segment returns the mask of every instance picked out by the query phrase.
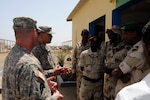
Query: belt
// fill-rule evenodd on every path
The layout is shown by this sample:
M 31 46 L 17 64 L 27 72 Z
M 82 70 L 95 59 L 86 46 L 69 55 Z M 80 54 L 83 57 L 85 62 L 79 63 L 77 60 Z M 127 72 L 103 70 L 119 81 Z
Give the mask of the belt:
M 89 81 L 95 83 L 93 82 L 97 82 L 102 79 L 100 78 L 96 79 L 92 79 L 85 76 L 81 76 L 86 80 Z

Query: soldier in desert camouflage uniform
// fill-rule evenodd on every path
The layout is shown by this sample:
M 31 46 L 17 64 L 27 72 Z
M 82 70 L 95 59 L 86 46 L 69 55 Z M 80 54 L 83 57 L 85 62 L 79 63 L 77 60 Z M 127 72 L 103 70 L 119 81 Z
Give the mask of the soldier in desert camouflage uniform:
M 120 91 L 117 95 L 115 99 L 116 100 L 149 100 L 150 98 L 150 87 L 149 89 L 150 85 L 150 72 L 139 82 L 137 82 L 131 85 L 127 86 Z M 149 65 L 150 68 L 150 22 L 148 22 L 144 27 L 142 31 L 143 35 L 142 38 L 142 42 L 144 55 Z
M 5 100 L 56 100 L 58 99 L 60 100 L 64 97 L 58 92 L 60 91 L 56 90 L 55 91 L 54 95 L 51 94 L 51 91 L 47 82 L 46 78 L 43 73 L 43 70 L 39 61 L 32 55 L 31 51 L 36 44 L 37 44 L 37 40 L 36 23 L 33 19 L 26 17 L 16 17 L 18 18 L 14 18 L 13 23 L 14 21 L 14 25 L 13 27 L 15 32 L 16 42 L 15 46 L 12 48 L 5 60 L 3 73 L 2 86 L 3 89 L 2 94 L 2 99 Z
M 116 64 L 122 59 L 119 59 L 120 55 L 117 59 L 117 54 L 115 58 L 116 51 L 117 52 L 123 48 L 123 44 L 121 42 L 121 31 L 119 27 L 120 26 L 114 25 L 113 25 L 111 29 L 107 29 L 106 33 L 107 33 L 110 40 L 106 42 L 104 47 L 102 47 L 102 50 L 105 50 L 103 51 L 105 59 L 104 72 L 105 72 L 104 79 L 104 99 L 107 100 L 113 100 L 115 97 L 115 92 L 116 80 L 117 82 L 116 78 L 114 78 L 111 74 L 112 70 L 115 69 L 116 66 L 114 65 Z
M 122 27 L 123 33 L 125 35 L 128 37 L 128 41 L 132 46 L 132 48 L 128 51 L 127 55 L 124 60 L 120 63 L 118 68 L 114 70 L 112 74 L 116 77 L 119 78 L 123 75 L 129 73 L 131 74 L 131 84 L 139 81 L 148 73 L 149 69 L 148 70 L 148 65 L 145 59 L 144 58 L 143 52 L 143 48 L 141 40 L 142 35 L 141 32 L 142 28 L 142 24 L 136 23 L 130 23 L 128 24 L 127 24 Z
M 131 47 L 130 45 L 127 45 L 122 42 L 123 43 L 119 46 L 117 47 L 119 47 L 114 55 L 113 55 L 111 63 L 112 68 L 117 68 L 121 62 L 122 62 L 125 57 L 126 57 L 127 53 Z M 119 91 L 121 87 L 119 86 L 123 84 L 123 86 L 131 84 L 130 83 L 130 74 L 126 74 L 124 75 L 119 79 L 115 78 L 117 77 L 111 76 L 114 78 L 115 82 L 115 84 L 113 84 L 114 86 L 115 91 L 112 92 L 114 92 L 113 95 L 115 97 L 117 92 Z
M 77 43 L 75 48 L 74 49 L 73 55 L 72 66 L 72 72 L 73 76 L 77 77 L 76 78 L 77 90 L 77 100 L 79 100 L 78 94 L 79 90 L 80 84 L 82 73 L 79 67 L 78 68 L 78 63 L 80 59 L 80 53 L 85 50 L 89 48 L 90 46 L 88 40 L 89 33 L 87 29 L 83 29 L 81 33 L 82 39 L 82 41 L 78 42 L 80 43 Z
M 79 93 L 80 100 L 104 100 L 102 99 L 103 95 L 103 74 L 102 67 L 100 65 L 100 53 L 98 47 L 99 49 L 99 46 L 97 42 L 97 37 L 95 36 L 93 36 L 89 38 L 90 44 L 92 46 L 88 49 L 83 51 L 80 55 L 80 56 L 79 66 L 83 72 L 83 75 L 81 81 L 81 85 Z

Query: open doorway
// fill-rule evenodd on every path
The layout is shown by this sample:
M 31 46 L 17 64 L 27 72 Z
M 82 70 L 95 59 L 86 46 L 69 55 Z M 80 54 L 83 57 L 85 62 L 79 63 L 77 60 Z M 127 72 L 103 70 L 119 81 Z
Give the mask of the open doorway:
M 90 35 L 94 35 L 98 36 L 98 42 L 100 46 L 101 42 L 101 41 L 105 41 L 105 16 L 106 15 L 102 16 L 97 19 L 93 21 L 89 24 L 89 31 Z

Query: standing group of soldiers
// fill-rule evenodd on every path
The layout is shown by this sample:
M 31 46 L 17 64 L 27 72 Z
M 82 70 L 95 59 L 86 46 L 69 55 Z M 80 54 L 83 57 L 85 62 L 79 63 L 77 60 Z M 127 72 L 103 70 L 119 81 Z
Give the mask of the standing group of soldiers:
M 67 69 L 59 66 L 55 64 L 51 49 L 47 44 L 47 43 L 51 43 L 52 35 L 52 28 L 47 26 L 43 26 L 37 27 L 36 23 L 37 23 L 34 19 L 27 17 L 17 17 L 13 19 L 13 27 L 16 40 L 16 43 L 7 56 L 5 60 L 3 72 L 2 87 L 2 99 L 7 100 L 12 100 L 10 99 L 17 100 L 61 100 L 63 99 L 63 95 L 58 91 L 56 82 L 54 82 L 54 78 L 56 75 L 65 74 L 69 70 Z
M 72 74 L 77 76 L 77 100 L 125 100 L 126 96 L 130 95 L 127 100 L 149 100 L 150 94 L 149 84 L 150 64 L 150 22 L 143 28 L 144 24 L 140 23 L 130 23 L 125 25 L 120 28 L 114 24 L 111 29 L 107 29 L 106 32 L 109 38 L 109 41 L 105 42 L 103 40 L 99 40 L 101 36 L 89 36 L 89 32 L 85 29 L 81 31 L 82 41 L 77 44 L 74 50 L 73 61 Z M 7 100 L 46 100 L 63 100 L 63 95 L 57 90 L 55 82 L 52 81 L 51 77 L 52 75 L 67 74 L 70 69 L 62 68 L 58 68 L 53 61 L 51 53 L 51 49 L 47 48 L 46 43 L 50 43 L 52 38 L 51 28 L 47 27 L 39 27 L 39 30 L 36 25 L 36 21 L 28 17 L 17 17 L 13 19 L 13 27 L 16 40 L 16 43 L 7 56 L 5 60 L 3 72 L 2 87 L 2 99 Z M 141 88 L 144 83 L 143 89 Z M 132 85 L 134 83 L 138 84 Z M 147 91 L 142 91 L 145 89 Z M 128 87 L 126 86 L 131 85 Z
M 123 88 L 134 83 L 141 81 L 150 70 L 148 63 L 145 58 L 143 53 L 142 36 L 142 30 L 145 24 L 141 23 L 137 23 L 133 22 L 132 23 L 128 23 L 121 27 L 117 26 L 118 25 L 113 25 L 111 29 L 107 29 L 106 32 L 108 36 L 109 40 L 109 41 L 106 42 L 102 41 L 99 46 L 99 43 L 98 36 L 88 36 L 88 32 L 85 28 L 81 33 L 82 39 L 82 41 L 78 43 L 77 44 L 74 50 L 73 59 L 73 69 L 71 73 L 76 74 L 77 80 L 77 100 L 114 100 L 118 92 Z M 84 38 L 83 32 L 86 36 Z

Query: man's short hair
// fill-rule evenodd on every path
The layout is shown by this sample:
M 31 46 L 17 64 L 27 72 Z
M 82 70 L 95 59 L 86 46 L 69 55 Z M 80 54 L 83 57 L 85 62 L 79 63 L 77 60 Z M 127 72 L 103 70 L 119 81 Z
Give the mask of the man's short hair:
M 90 32 L 86 29 L 83 29 L 81 32 L 81 34 L 85 33 L 89 33 Z

